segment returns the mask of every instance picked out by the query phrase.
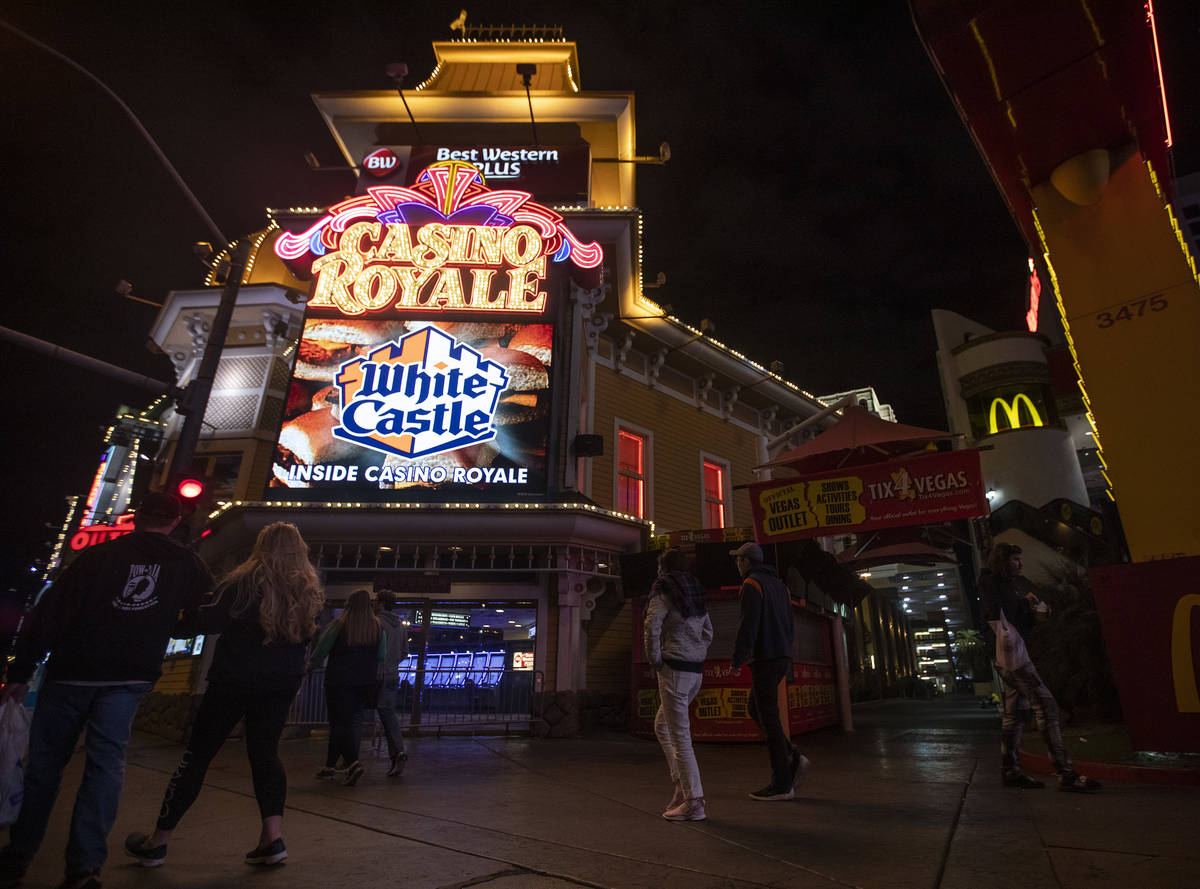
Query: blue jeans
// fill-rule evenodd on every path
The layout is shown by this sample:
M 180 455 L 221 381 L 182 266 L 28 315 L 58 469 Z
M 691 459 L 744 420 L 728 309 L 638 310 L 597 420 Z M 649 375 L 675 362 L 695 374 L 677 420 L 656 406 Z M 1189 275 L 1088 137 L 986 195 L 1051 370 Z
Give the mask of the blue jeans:
M 124 775 L 125 753 L 134 716 L 153 683 L 147 682 L 117 686 L 77 686 L 52 681 L 42 685 L 31 725 L 29 761 L 25 774 L 23 803 L 17 820 L 11 827 L 8 853 L 29 861 L 42 843 L 59 790 L 62 775 L 86 726 L 84 771 L 73 809 L 66 853 L 66 872 L 100 869 L 107 857 L 107 838 L 115 820 Z

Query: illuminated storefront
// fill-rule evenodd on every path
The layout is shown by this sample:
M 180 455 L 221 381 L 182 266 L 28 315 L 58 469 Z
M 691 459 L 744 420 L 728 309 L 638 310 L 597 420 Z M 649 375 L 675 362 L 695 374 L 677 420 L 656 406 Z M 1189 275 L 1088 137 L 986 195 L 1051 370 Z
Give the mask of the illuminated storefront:
M 214 388 L 197 461 L 221 460 L 231 492 L 212 510 L 200 548 L 218 572 L 236 563 L 263 524 L 285 519 L 301 526 L 334 606 L 357 588 L 394 591 L 427 662 L 404 668 L 432 689 L 492 688 L 498 651 L 507 671 L 526 673 L 540 712 L 563 711 L 562 723 L 539 729 L 562 736 L 579 730 L 588 693 L 629 695 L 633 597 L 646 591 L 622 581 L 620 556 L 646 550 L 654 533 L 699 528 L 739 538 L 751 522 L 749 501 L 738 493 L 776 448 L 789 445 L 788 430 L 826 408 L 815 396 L 717 340 L 707 323 L 695 328 L 646 297 L 641 261 L 642 227 L 635 194 L 636 145 L 632 94 L 582 92 L 575 46 L 567 40 L 437 42 L 438 67 L 428 81 L 400 96 L 373 92 L 318 94 L 314 100 L 349 165 L 361 169 L 352 196 L 332 206 L 270 209 L 266 227 L 249 237 L 251 252 Z M 202 289 L 172 292 L 151 334 L 175 364 L 182 385 L 193 375 L 221 286 L 220 257 Z M 407 111 L 442 140 L 415 145 Z M 528 101 L 515 65 L 537 61 Z M 434 614 L 467 622 L 458 629 L 421 623 Z M 461 90 L 474 77 L 493 85 L 485 92 Z M 540 139 L 528 142 L 531 105 Z

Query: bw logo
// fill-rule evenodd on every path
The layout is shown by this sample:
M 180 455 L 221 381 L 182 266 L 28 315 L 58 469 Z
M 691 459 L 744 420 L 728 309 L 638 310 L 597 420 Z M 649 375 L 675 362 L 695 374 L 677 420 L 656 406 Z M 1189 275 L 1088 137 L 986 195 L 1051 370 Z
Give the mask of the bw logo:
M 416 458 L 491 440 L 497 434 L 493 422 L 499 396 L 510 382 L 504 368 L 436 328 L 427 327 L 376 348 L 365 358 L 359 357 L 342 364 L 335 379 L 341 393 L 340 425 L 332 430 L 335 437 L 381 452 Z

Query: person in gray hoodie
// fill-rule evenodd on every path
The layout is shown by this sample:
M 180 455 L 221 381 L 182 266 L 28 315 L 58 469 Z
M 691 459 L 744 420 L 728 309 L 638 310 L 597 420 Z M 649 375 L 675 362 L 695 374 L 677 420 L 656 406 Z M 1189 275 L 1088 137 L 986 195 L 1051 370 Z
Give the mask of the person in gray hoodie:
M 704 793 L 691 739 L 689 709 L 702 684 L 704 660 L 713 637 L 712 623 L 707 613 L 705 593 L 700 581 L 687 571 L 687 559 L 678 548 L 665 551 L 659 558 L 659 575 L 651 588 L 646 607 L 643 630 L 644 651 L 647 660 L 657 673 L 660 704 L 655 719 L 655 732 L 666 757 L 675 791 L 663 817 L 675 821 L 700 821 L 706 818 Z
M 381 666 L 381 685 L 377 700 L 376 709 L 383 728 L 389 751 L 390 767 L 386 775 L 393 777 L 401 776 L 408 758 L 397 713 L 398 666 L 408 655 L 408 627 L 396 612 L 396 593 L 390 590 L 378 590 L 375 594 L 376 616 L 386 633 L 386 651 Z

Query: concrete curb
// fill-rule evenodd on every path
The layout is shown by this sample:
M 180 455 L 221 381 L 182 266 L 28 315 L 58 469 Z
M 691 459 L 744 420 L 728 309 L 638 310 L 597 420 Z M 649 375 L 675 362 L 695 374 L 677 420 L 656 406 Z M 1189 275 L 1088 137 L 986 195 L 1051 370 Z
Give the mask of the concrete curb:
M 1164 768 L 1121 763 L 1096 762 L 1073 759 L 1075 771 L 1101 781 L 1190 786 L 1200 786 L 1200 768 Z M 1054 770 L 1047 755 L 1022 749 L 1021 754 L 1022 765 L 1039 774 L 1054 775 Z

